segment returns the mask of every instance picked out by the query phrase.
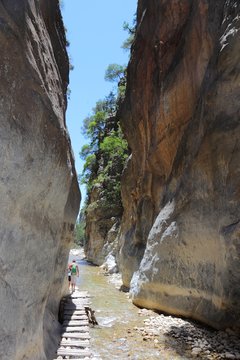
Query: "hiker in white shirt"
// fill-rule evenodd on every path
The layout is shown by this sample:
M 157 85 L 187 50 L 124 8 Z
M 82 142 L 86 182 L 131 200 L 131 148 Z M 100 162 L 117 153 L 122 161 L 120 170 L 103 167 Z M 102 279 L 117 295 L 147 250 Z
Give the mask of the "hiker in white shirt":
M 76 282 L 77 277 L 79 277 L 79 270 L 78 265 L 77 265 L 75 260 L 73 260 L 71 266 L 70 264 L 71 274 L 71 282 L 72 292 L 76 291 L 75 290 Z

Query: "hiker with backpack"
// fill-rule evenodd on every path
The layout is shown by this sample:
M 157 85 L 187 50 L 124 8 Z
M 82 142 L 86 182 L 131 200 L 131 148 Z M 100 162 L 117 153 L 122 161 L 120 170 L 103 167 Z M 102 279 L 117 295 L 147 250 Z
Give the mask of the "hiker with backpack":
M 77 277 L 79 277 L 79 270 L 78 265 L 77 265 L 75 260 L 73 260 L 71 266 L 70 264 L 71 274 L 71 282 L 72 292 L 76 291 L 75 290 L 76 282 Z
M 67 272 L 68 276 L 68 284 L 69 290 L 70 292 L 71 284 L 71 264 L 68 264 Z

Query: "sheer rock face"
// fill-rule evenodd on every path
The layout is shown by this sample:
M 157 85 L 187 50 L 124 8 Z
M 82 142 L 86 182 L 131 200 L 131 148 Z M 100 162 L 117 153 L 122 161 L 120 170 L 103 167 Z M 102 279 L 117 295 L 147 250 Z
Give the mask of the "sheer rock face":
M 57 320 L 59 300 L 64 292 L 64 283 L 68 252 L 73 229 L 78 210 L 80 198 L 70 143 L 65 124 L 66 92 L 68 81 L 68 60 L 65 48 L 65 36 L 57 0 L 35 0 L 7 1 L 1 0 L 0 5 L 1 20 L 0 25 L 0 39 L 1 49 L 0 72 L 1 79 L 0 88 L 0 194 L 1 204 L 0 227 L 0 309 L 1 315 L 0 340 L 0 359 L 5 360 L 18 360 L 22 359 L 41 360 L 52 358 L 57 340 L 56 333 L 59 329 Z
M 89 204 L 87 208 L 86 217 L 86 235 L 87 241 L 84 249 L 87 259 L 94 264 L 98 265 L 102 265 L 104 262 L 106 257 L 110 254 L 116 255 L 118 248 L 117 234 L 119 229 L 120 221 L 122 214 L 122 208 L 121 204 L 115 206 L 110 208 L 106 208 L 105 201 L 101 196 L 102 190 L 102 186 L 94 186 L 90 194 Z
M 194 318 L 218 328 L 240 325 L 239 299 L 240 263 L 240 201 L 239 181 L 240 137 L 239 114 L 240 92 L 239 88 L 240 72 L 239 56 L 240 52 L 240 5 L 238 1 L 190 0 L 140 1 L 137 16 L 137 33 L 128 70 L 128 86 L 126 99 L 122 112 L 122 124 L 132 152 L 123 177 L 122 189 L 124 212 L 121 228 L 119 261 L 122 269 L 124 285 L 130 287 L 135 305 L 157 309 L 170 313 Z

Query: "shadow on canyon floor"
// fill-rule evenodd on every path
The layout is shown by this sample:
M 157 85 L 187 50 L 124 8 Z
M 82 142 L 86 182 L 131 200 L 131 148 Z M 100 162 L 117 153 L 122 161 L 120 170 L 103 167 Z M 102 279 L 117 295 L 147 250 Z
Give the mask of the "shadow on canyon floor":
M 197 356 L 203 360 L 212 359 L 240 359 L 240 340 L 238 335 L 233 333 L 231 330 L 225 331 L 220 331 L 201 325 L 200 323 L 189 320 L 182 320 L 186 323 L 180 326 L 172 325 L 165 335 L 166 335 L 166 344 L 172 347 L 178 354 L 183 355 L 183 348 L 186 356 L 191 354 L 190 358 Z M 174 337 L 176 341 L 172 341 Z M 180 343 L 182 347 L 179 347 Z

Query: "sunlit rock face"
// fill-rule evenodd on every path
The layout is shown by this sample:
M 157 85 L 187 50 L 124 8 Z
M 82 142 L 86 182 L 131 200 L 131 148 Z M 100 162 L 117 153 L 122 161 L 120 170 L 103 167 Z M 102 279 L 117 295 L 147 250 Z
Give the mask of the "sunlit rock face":
M 0 360 L 44 360 L 53 358 L 57 338 L 56 334 L 59 330 L 57 320 L 59 300 L 66 289 L 64 287 L 68 251 L 76 216 L 78 212 L 80 197 L 70 143 L 65 124 L 66 92 L 68 81 L 68 60 L 65 48 L 65 37 L 57 0 L 23 0 L 19 1 L 0 1 L 0 11 L 1 15 L 0 30 L 1 55 L 0 62 L 0 174 L 0 196 L 1 202 L 0 225 L 0 303 L 1 322 L 0 331 Z
M 153 308 L 170 313 L 194 318 L 217 328 L 240 326 L 240 224 L 239 220 L 240 206 L 239 176 L 240 172 L 240 129 L 239 114 L 240 92 L 239 86 L 240 76 L 240 6 L 239 1 L 187 0 L 147 1 L 139 0 L 137 16 L 137 30 L 128 71 L 128 84 L 126 100 L 122 112 L 122 124 L 132 152 L 123 177 L 122 188 L 124 211 L 123 222 L 121 228 L 119 261 L 123 275 L 124 285 L 130 287 L 134 303 L 140 306 Z

